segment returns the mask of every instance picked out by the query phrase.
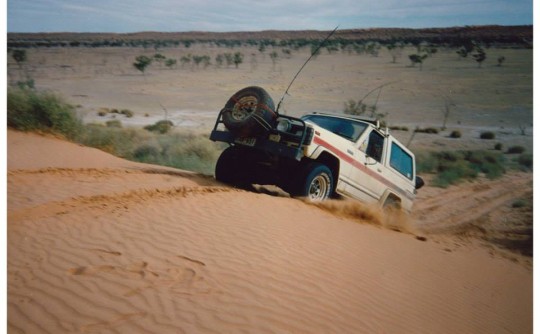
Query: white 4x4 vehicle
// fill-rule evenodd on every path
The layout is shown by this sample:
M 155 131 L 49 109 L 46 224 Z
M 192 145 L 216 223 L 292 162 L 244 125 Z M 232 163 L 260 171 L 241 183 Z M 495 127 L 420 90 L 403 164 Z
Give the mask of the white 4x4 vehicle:
M 242 89 L 231 97 L 219 114 L 209 139 L 230 143 L 229 147 L 223 151 L 216 164 L 215 175 L 218 181 L 241 187 L 253 184 L 274 184 L 296 197 L 306 197 L 310 200 L 322 200 L 339 195 L 369 203 L 378 203 L 382 206 L 395 206 L 407 211 L 411 210 L 416 192 L 425 182 L 415 174 L 415 156 L 375 120 L 356 117 L 314 113 L 298 118 L 277 114 L 274 110 L 274 102 L 263 88 L 253 86 Z

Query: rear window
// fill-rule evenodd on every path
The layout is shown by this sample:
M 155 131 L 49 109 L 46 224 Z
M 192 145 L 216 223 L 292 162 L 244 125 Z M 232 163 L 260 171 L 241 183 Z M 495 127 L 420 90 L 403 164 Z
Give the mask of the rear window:
M 356 142 L 360 136 L 364 131 L 367 127 L 367 124 L 350 120 L 343 119 L 339 118 L 319 115 L 308 115 L 303 117 L 304 121 L 309 121 L 346 139 Z
M 395 143 L 392 143 L 390 161 L 390 166 L 397 171 L 409 179 L 413 180 L 413 162 L 412 157 L 399 146 Z

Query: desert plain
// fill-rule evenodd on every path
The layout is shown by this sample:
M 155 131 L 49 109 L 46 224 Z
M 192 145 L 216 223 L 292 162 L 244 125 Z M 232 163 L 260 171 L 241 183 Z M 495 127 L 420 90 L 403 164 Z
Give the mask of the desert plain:
M 210 175 L 124 160 L 56 137 L 7 130 L 8 329 L 10 333 L 496 333 L 531 333 L 533 325 L 532 222 L 532 172 L 510 171 L 495 181 L 482 177 L 443 189 L 429 185 L 432 175 L 424 175 L 428 185 L 419 190 L 412 215 L 387 215 L 376 208 L 345 200 L 311 204 L 274 190 L 243 191 L 218 183 Z M 470 58 L 460 59 L 454 49 L 441 48 L 424 62 L 422 69 L 410 65 L 407 55 L 416 51 L 407 47 L 394 63 L 385 48 L 376 56 L 324 51 L 307 65 L 284 98 L 281 112 L 296 116 L 312 111 L 341 113 L 347 100 L 357 100 L 383 84 L 383 89 L 368 97 L 390 126 L 408 127 L 408 131 L 392 132 L 414 151 L 474 149 L 491 149 L 499 141 L 505 148 L 518 144 L 533 153 L 532 49 L 490 48 L 481 67 Z M 231 95 L 245 86 L 256 85 L 265 88 L 277 103 L 300 66 L 310 56 L 307 48 L 281 55 L 274 65 L 269 55 L 249 46 L 230 49 L 197 43 L 189 48 L 29 48 L 24 70 L 8 59 L 8 82 L 31 76 L 37 89 L 59 93 L 77 108 L 77 113 L 86 123 L 104 123 L 114 117 L 125 127 L 143 127 L 166 117 L 174 123 L 174 131 L 210 132 L 220 109 Z M 153 64 L 142 74 L 132 66 L 136 56 L 160 54 L 176 60 L 187 54 L 209 55 L 212 61 L 219 52 L 243 52 L 245 61 L 237 67 L 180 65 L 173 68 Z M 413 133 L 414 128 L 441 127 L 448 100 L 450 111 L 445 130 L 435 134 Z M 129 109 L 135 114 L 131 119 L 117 114 L 97 115 L 102 108 Z M 496 133 L 496 140 L 480 140 L 482 130 Z M 449 138 L 452 130 L 460 130 L 462 138 Z M 505 56 L 503 66 L 497 66 L 497 57 Z

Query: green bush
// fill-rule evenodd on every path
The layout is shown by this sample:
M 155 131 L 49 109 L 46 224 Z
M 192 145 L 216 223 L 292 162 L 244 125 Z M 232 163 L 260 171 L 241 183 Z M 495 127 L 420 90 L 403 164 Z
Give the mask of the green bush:
M 522 146 L 512 146 L 508 148 L 507 153 L 512 154 L 520 154 L 525 152 L 525 148 Z
M 124 115 L 128 118 L 130 118 L 134 116 L 134 114 L 131 110 L 127 109 L 124 109 L 119 112 Z
M 529 169 L 532 169 L 533 165 L 533 158 L 532 154 L 522 154 L 518 157 L 517 161 L 519 164 L 520 165 L 525 167 Z
M 42 93 L 26 89 L 8 89 L 7 100 L 7 125 L 12 128 L 24 131 L 42 131 L 63 134 L 66 138 L 75 139 L 82 129 L 82 123 L 76 115 L 75 108 L 67 103 L 59 97 L 50 93 Z
M 132 159 L 133 146 L 138 142 L 142 140 L 141 135 L 144 132 L 140 130 L 109 127 L 97 124 L 89 124 L 84 127 L 84 130 L 79 138 L 79 142 L 87 146 L 94 147 L 123 158 Z
M 480 134 L 480 139 L 485 139 L 490 140 L 495 138 L 495 133 L 494 133 L 490 131 L 485 131 Z
M 405 126 L 392 126 L 388 128 L 391 130 L 402 131 L 409 131 L 409 128 Z
M 110 120 L 106 122 L 106 126 L 110 128 L 111 127 L 117 128 L 121 128 L 122 126 L 122 125 L 121 121 L 117 120 Z
M 498 143 L 496 145 L 495 143 L 494 149 L 496 150 L 500 150 L 498 151 L 502 150 L 503 146 L 502 143 Z
M 461 138 L 462 135 L 460 131 L 456 130 L 452 131 L 450 134 L 450 138 Z
M 144 129 L 153 132 L 164 134 L 170 131 L 170 130 L 173 126 L 173 122 L 166 120 L 161 120 L 152 125 L 145 126 Z
M 134 150 L 133 156 L 136 161 L 145 162 L 150 162 L 148 163 L 156 162 L 160 161 L 161 155 L 159 148 L 155 146 L 148 143 L 145 143 L 138 147 Z
M 477 177 L 478 173 L 483 173 L 489 178 L 496 178 L 501 176 L 505 171 L 505 163 L 503 154 L 487 151 L 445 151 L 439 152 L 421 153 L 416 155 L 417 169 L 417 173 L 435 173 L 436 175 L 433 181 L 434 186 L 446 187 L 456 183 L 463 179 L 472 179 Z
M 415 129 L 414 133 L 415 132 L 421 133 L 434 134 L 438 134 L 439 132 L 439 130 L 435 128 L 431 127 L 423 129 L 419 128 Z
M 206 133 L 202 134 L 186 133 L 166 133 L 172 128 L 172 121 L 161 121 L 151 126 L 152 132 L 131 128 L 121 128 L 121 122 L 117 120 L 108 121 L 106 125 L 100 124 L 90 124 L 84 125 L 76 118 L 72 107 L 54 95 L 18 89 L 8 91 L 8 125 L 13 128 L 28 131 L 37 130 L 63 134 L 72 139 L 87 146 L 94 147 L 126 159 L 169 166 L 203 173 L 212 174 L 218 157 L 225 146 L 221 143 L 216 143 L 209 140 Z

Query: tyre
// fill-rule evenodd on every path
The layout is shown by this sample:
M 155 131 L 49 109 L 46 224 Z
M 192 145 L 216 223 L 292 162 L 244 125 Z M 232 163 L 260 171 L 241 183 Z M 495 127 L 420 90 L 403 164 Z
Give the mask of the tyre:
M 325 200 L 331 197 L 334 191 L 334 179 L 331 170 L 325 165 L 317 162 L 313 162 L 306 165 L 299 174 L 298 182 L 291 187 L 291 195 L 298 197 L 303 197 L 311 201 L 320 201 Z
M 250 182 L 249 166 L 245 164 L 243 150 L 233 146 L 231 146 L 223 151 L 217 161 L 215 169 L 215 176 L 216 180 L 237 187 L 246 187 Z
M 255 86 L 251 86 L 243 89 L 234 94 L 227 102 L 222 112 L 222 116 L 223 122 L 228 130 L 237 136 L 242 137 L 256 137 L 264 134 L 274 127 L 277 116 L 273 100 L 270 96 L 263 88 Z

